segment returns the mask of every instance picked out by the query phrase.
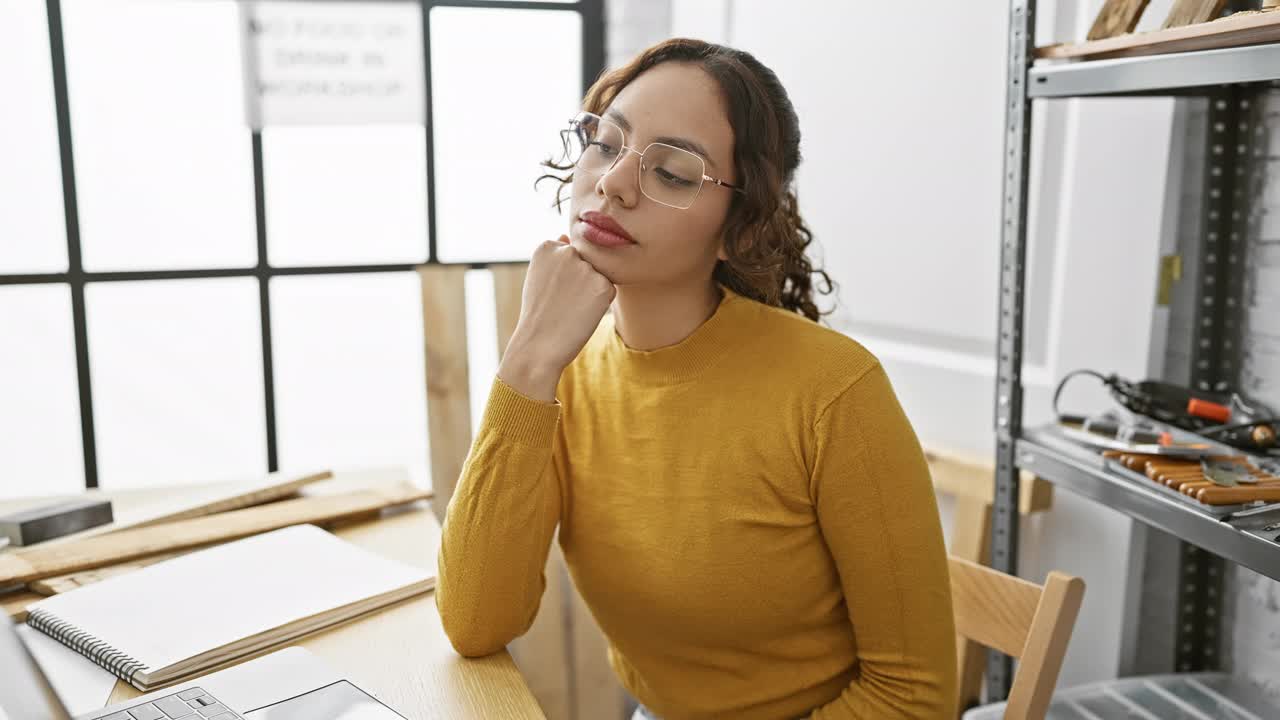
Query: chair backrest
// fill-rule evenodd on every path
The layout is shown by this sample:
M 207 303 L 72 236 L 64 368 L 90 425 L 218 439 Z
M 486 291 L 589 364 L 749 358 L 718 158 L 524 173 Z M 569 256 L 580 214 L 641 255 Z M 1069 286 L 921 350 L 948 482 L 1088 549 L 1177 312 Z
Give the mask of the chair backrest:
M 957 635 L 968 642 L 958 642 L 958 653 L 973 652 L 973 643 L 997 650 L 1020 659 L 1008 699 L 1005 717 L 1011 719 L 1041 720 L 1046 714 L 1085 590 L 1083 579 L 1052 571 L 1043 586 L 952 556 L 950 560 L 950 577 Z

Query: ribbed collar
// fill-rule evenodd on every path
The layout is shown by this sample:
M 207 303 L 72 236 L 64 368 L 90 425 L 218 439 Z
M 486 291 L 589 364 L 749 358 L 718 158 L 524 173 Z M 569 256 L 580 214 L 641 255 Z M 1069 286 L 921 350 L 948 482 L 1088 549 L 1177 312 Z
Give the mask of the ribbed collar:
M 723 295 L 713 314 L 684 339 L 673 345 L 648 351 L 634 349 L 627 346 L 618 333 L 611 319 L 605 354 L 623 366 L 629 380 L 658 385 L 676 384 L 693 379 L 711 366 L 745 336 L 743 326 L 744 312 L 752 302 L 723 285 L 719 285 Z

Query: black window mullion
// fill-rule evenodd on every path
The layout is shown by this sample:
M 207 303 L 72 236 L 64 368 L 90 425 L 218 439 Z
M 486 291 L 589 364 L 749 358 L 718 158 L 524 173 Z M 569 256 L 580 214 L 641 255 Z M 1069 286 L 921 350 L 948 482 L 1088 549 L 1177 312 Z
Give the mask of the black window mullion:
M 603 0 L 583 0 L 579 4 L 582 17 L 583 37 L 582 59 L 583 63 L 583 95 L 606 68 L 606 33 Z
M 276 415 L 274 391 L 273 350 L 272 340 L 269 286 L 270 272 L 267 254 L 267 232 L 266 228 L 263 148 L 261 131 L 255 128 L 252 132 L 252 156 L 255 197 L 255 214 L 257 249 L 258 257 L 256 271 L 260 304 L 260 324 L 263 372 L 263 395 L 265 416 L 266 443 L 268 472 L 277 472 L 278 466 Z
M 434 133 L 432 87 L 432 74 L 430 22 L 431 9 L 438 4 L 433 0 L 421 0 L 421 11 L 424 81 L 424 121 L 427 187 L 426 197 L 427 205 L 427 264 L 438 264 L 436 228 L 436 202 L 435 193 L 436 185 L 434 151 Z
M 96 443 L 92 399 L 85 301 L 85 280 L 82 263 L 75 177 L 61 7 L 60 0 L 46 0 L 46 5 L 59 146 L 68 259 L 67 279 L 70 285 L 81 419 L 82 447 L 86 488 L 98 488 L 98 475 L 96 459 Z

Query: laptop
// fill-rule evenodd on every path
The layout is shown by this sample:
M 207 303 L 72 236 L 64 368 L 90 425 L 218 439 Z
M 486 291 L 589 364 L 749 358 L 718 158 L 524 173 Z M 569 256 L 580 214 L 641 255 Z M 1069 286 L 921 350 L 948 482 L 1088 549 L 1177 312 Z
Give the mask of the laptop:
M 0 684 L 0 720 L 402 720 L 406 719 L 323 663 L 304 648 L 292 647 L 208 675 L 75 717 L 65 708 L 15 630 L 7 615 L 0 619 L 0 668 L 4 668 L 4 677 Z

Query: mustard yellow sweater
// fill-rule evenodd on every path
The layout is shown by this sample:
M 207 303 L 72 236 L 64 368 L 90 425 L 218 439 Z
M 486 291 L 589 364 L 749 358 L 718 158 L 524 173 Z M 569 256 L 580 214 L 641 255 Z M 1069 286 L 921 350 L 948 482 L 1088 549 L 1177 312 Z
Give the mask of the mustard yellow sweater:
M 653 351 L 631 350 L 617 335 L 610 314 L 562 377 L 554 404 L 531 400 L 495 378 L 481 424 L 446 514 L 436 598 L 447 634 L 461 655 L 478 656 L 498 651 L 531 626 L 545 585 L 544 566 L 556 529 L 572 578 L 610 642 L 609 661 L 626 689 L 663 719 L 812 717 L 816 720 L 952 717 L 956 679 L 954 627 L 944 544 L 927 465 L 918 441 L 877 358 L 850 338 L 789 312 L 759 303 L 726 289 L 716 312 L 682 343 Z

